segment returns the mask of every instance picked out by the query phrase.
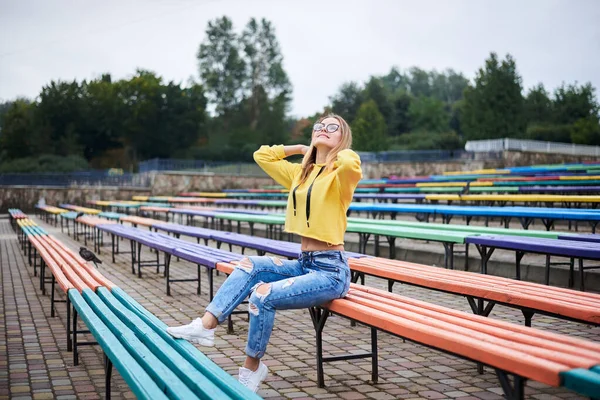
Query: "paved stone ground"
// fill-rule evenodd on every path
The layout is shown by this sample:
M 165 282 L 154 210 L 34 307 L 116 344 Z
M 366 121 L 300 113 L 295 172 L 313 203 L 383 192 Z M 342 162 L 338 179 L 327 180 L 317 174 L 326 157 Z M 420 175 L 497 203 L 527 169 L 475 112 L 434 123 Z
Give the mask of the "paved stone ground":
M 383 333 L 379 334 L 380 379 L 377 385 L 369 381 L 371 368 L 369 359 L 333 362 L 325 366 L 326 389 L 319 389 L 316 384 L 314 349 L 314 332 L 307 310 L 291 310 L 278 313 L 275 327 L 265 361 L 272 372 L 258 394 L 269 399 L 307 398 L 328 399 L 434 399 L 451 398 L 474 399 L 501 399 L 501 389 L 494 373 L 488 369 L 480 376 L 474 364 Z M 0 267 L 2 308 L 0 312 L 0 398 L 25 399 L 95 399 L 104 397 L 104 376 L 101 350 L 96 346 L 80 348 L 80 366 L 73 366 L 72 354 L 66 351 L 65 306 L 58 303 L 56 318 L 50 318 L 49 297 L 41 294 L 38 281 L 19 248 L 18 243 L 7 220 L 0 220 Z M 115 264 L 110 262 L 110 249 L 106 248 L 99 257 L 104 260 L 100 271 L 166 323 L 172 325 L 187 323 L 200 314 L 208 302 L 208 282 L 203 278 L 202 295 L 196 296 L 194 283 L 177 283 L 172 286 L 172 296 L 166 296 L 164 279 L 152 269 L 145 269 L 142 279 L 131 274 L 129 254 L 118 255 Z M 243 362 L 247 325 L 246 318 L 237 315 L 234 319 L 235 334 L 227 335 L 225 327 L 219 329 L 215 348 L 198 347 L 229 373 L 236 375 L 238 367 Z M 370 349 L 369 329 L 362 326 L 351 327 L 349 321 L 334 316 L 328 320 L 324 337 L 326 355 Z M 600 341 L 600 329 L 537 315 L 533 321 L 534 327 Z M 463 298 L 397 284 L 394 291 L 411 297 L 469 312 L 467 303 Z M 535 399 L 579 398 L 573 393 L 534 382 L 527 382 L 526 397 Z M 523 318 L 519 311 L 497 306 L 491 317 L 523 324 Z M 113 398 L 120 399 L 134 397 L 116 371 L 112 383 Z M 174 258 L 172 264 L 173 277 L 184 277 L 195 272 L 195 266 Z M 80 245 L 65 234 L 37 219 L 38 223 L 76 250 Z M 385 288 L 385 281 L 368 277 L 368 285 Z M 223 275 L 216 277 L 216 288 L 224 281 Z M 155 257 L 144 249 L 143 258 Z

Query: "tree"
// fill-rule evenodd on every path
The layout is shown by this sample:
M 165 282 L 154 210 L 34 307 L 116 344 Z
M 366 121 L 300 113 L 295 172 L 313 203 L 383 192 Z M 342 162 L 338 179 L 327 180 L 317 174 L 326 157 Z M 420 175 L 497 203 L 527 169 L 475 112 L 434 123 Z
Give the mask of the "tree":
M 600 145 L 600 122 L 598 116 L 588 116 L 588 117 L 580 119 L 574 123 L 571 129 L 571 139 L 573 143 L 592 145 Z
M 465 89 L 464 98 L 464 104 L 461 125 L 467 139 L 481 139 L 511 137 L 522 137 L 525 131 L 526 125 L 522 92 L 521 78 L 517 72 L 515 60 L 508 54 L 505 60 L 499 61 L 496 53 L 491 53 L 490 57 L 485 62 L 485 66 L 476 73 L 475 84 Z
M 410 105 L 409 111 L 409 115 L 411 122 L 413 131 L 418 132 L 439 132 L 448 131 L 450 116 L 448 112 L 446 111 L 444 103 L 436 98 L 420 96 L 413 100 Z
M 433 70 L 430 74 L 431 84 L 431 96 L 448 104 L 452 104 L 462 99 L 464 90 L 468 85 L 469 81 L 460 73 L 456 73 L 453 69 L 448 69 L 443 73 L 439 73 Z
M 40 145 L 44 147 L 45 152 L 65 156 L 78 153 L 81 149 L 79 145 L 81 135 L 83 135 L 86 122 L 83 118 L 84 96 L 82 85 L 76 81 L 69 82 L 57 81 L 51 81 L 49 85 L 43 87 L 37 104 L 35 113 L 36 125 L 43 126 L 44 134 Z
M 364 94 L 362 89 L 356 82 L 346 82 L 338 89 L 338 93 L 328 99 L 331 101 L 331 108 L 333 112 L 341 116 L 348 121 L 352 121 L 356 118 L 357 112 L 364 100 Z
M 413 100 L 410 95 L 403 91 L 399 91 L 395 96 L 392 101 L 393 110 L 390 124 L 389 125 L 389 132 L 390 136 L 397 136 L 409 131 L 411 127 L 411 118 L 409 114 L 410 107 Z
M 1 159 L 6 160 L 15 159 L 34 155 L 34 144 L 35 140 L 32 114 L 34 106 L 25 99 L 18 99 L 11 103 L 9 108 L 4 113 L 2 130 L 0 138 Z
M 583 118 L 598 116 L 600 109 L 598 102 L 595 96 L 595 88 L 589 83 L 581 86 L 573 85 L 561 85 L 561 87 L 557 88 L 554 94 L 554 110 L 555 122 L 561 124 L 572 124 Z
M 353 146 L 356 150 L 369 151 L 382 151 L 388 149 L 387 128 L 383 115 L 380 113 L 374 100 L 368 100 L 360 106 L 356 118 L 352 124 L 353 140 Z
M 535 123 L 539 124 L 550 123 L 552 120 L 552 102 L 549 97 L 547 92 L 541 83 L 531 89 L 525 99 L 525 111 L 526 119 L 529 124 Z
M 284 113 L 291 93 L 291 85 L 283 66 L 283 59 L 272 23 L 263 18 L 260 22 L 253 18 L 248 22 L 241 38 L 246 68 L 245 97 L 249 97 L 250 117 L 250 128 L 256 131 L 261 111 L 265 106 L 261 101 L 269 103 L 276 102 L 284 106 Z
M 431 96 L 432 92 L 431 87 L 431 81 L 430 74 L 426 71 L 420 68 L 416 67 L 412 67 L 409 71 L 410 87 L 410 92 L 414 97 L 423 96 Z
M 243 96 L 243 86 L 246 76 L 245 64 L 239 52 L 239 39 L 233 30 L 233 25 L 231 20 L 225 16 L 209 22 L 206 31 L 206 38 L 200 46 L 197 56 L 199 63 L 199 72 L 205 87 L 208 99 L 218 115 L 223 115 L 237 107 Z
M 388 93 L 383 85 L 379 79 L 372 76 L 365 86 L 364 93 L 364 100 L 369 100 L 370 99 L 374 101 L 379 111 L 383 115 L 386 125 L 390 123 L 393 112 L 392 105 L 390 101 L 390 93 Z

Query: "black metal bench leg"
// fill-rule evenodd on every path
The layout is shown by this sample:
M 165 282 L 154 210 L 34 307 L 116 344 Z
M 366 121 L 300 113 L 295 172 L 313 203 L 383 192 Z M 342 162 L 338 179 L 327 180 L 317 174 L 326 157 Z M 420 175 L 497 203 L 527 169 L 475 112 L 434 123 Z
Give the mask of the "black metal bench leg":
M 34 272 L 34 277 L 37 277 L 37 248 L 34 248 L 33 266 Z
M 396 251 L 395 242 L 396 238 L 394 237 L 388 237 L 390 236 L 387 237 L 389 248 L 389 258 L 391 259 L 395 259 L 396 257 Z
M 371 326 L 371 342 L 372 364 L 372 383 L 378 383 L 378 361 L 377 338 L 377 329 Z
M 110 400 L 111 398 L 111 386 L 112 368 L 113 366 L 111 361 L 105 353 L 104 360 L 105 358 L 105 383 L 106 397 L 105 395 L 106 400 Z
M 142 277 L 141 268 L 141 247 L 142 247 L 141 243 L 137 243 L 137 255 L 138 273 L 138 277 L 140 278 Z
M 505 395 L 505 398 L 509 400 L 520 400 L 524 399 L 524 391 L 525 383 L 526 379 L 520 376 L 514 375 L 512 385 L 506 372 L 498 369 L 496 369 L 496 373 L 500 382 L 500 383 Z
M 67 320 L 67 349 L 68 351 L 72 351 L 72 346 L 71 327 L 71 323 L 70 325 L 71 317 L 71 305 L 70 300 L 67 293 L 67 298 L 66 302 L 67 308 Z
M 111 234 L 111 240 L 112 258 L 112 263 L 115 263 L 115 235 L 113 234 Z
M 570 262 L 569 267 L 570 265 L 569 276 L 568 287 L 571 288 L 573 287 L 574 283 L 574 258 L 570 258 Z
M 76 367 L 78 364 L 78 358 L 77 337 L 77 311 L 74 307 L 73 309 L 72 320 L 72 343 L 73 359 L 73 363 Z
M 136 259 L 135 254 L 136 256 L 135 247 L 135 243 L 132 239 L 130 242 L 131 252 L 131 260 L 132 274 L 135 274 L 135 265 Z
M 584 278 L 584 274 L 583 259 L 581 258 L 577 261 L 579 261 L 579 266 L 580 284 L 580 289 L 581 291 L 585 291 Z
M 199 263 L 197 266 L 197 280 L 198 278 L 197 285 L 197 295 L 201 295 L 201 266 Z
M 214 291 L 213 272 L 214 268 L 208 268 L 207 271 L 209 282 L 209 300 L 212 301 L 214 296 Z
M 53 274 L 51 284 L 51 317 L 55 317 L 55 311 L 54 307 L 55 297 L 55 279 Z
M 322 334 L 325 323 L 329 315 L 329 311 L 320 309 L 312 306 L 309 310 L 311 317 L 316 333 L 316 346 L 317 368 L 317 381 L 319 389 L 324 387 L 323 353 L 322 342 Z
M 516 271 L 516 279 L 519 280 L 521 279 L 520 269 L 521 261 L 525 253 L 525 252 L 520 251 L 516 251 L 516 265 L 515 263 Z
M 233 326 L 232 317 L 231 313 L 228 317 L 227 333 L 229 334 L 233 334 L 234 333 Z
M 165 268 L 164 273 L 166 280 L 166 290 L 167 296 L 171 296 L 170 287 L 170 261 L 171 255 L 167 253 L 165 253 Z
M 533 317 L 535 313 L 535 312 L 530 310 L 522 309 L 522 313 L 525 319 L 525 326 L 530 327 L 531 327 L 532 316 Z
M 40 270 L 40 289 L 42 290 L 42 294 L 45 295 L 46 294 L 45 283 L 45 262 L 42 258 Z

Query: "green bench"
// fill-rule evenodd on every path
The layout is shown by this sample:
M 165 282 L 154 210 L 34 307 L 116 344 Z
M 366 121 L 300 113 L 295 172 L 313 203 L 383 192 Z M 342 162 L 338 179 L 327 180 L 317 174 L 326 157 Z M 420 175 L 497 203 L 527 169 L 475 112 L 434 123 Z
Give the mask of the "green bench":
M 111 290 L 101 286 L 95 292 L 87 287 L 80 292 L 74 289 L 68 291 L 69 300 L 73 306 L 72 324 L 76 328 L 78 316 L 82 319 L 104 352 L 105 362 L 106 398 L 110 400 L 110 393 L 112 369 L 116 368 L 138 399 L 261 399 L 258 395 L 251 392 L 187 341 L 172 338 L 166 331 L 167 326 L 119 288 L 115 287 Z M 74 333 L 72 346 L 76 364 L 78 351 L 78 335 Z

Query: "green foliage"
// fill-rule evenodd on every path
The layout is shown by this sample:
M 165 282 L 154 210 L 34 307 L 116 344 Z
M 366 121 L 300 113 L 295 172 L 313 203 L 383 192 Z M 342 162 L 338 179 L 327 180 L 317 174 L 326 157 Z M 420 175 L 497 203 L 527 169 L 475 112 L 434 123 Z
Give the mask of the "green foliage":
M 525 118 L 523 103 L 521 79 L 517 71 L 515 60 L 508 54 L 505 60 L 500 61 L 495 53 L 491 53 L 490 57 L 485 62 L 485 66 L 478 71 L 475 78 L 475 85 L 465 89 L 464 96 L 464 105 L 462 109 L 462 116 L 461 127 L 467 139 L 484 139 L 510 137 L 522 137 L 527 122 Z
M 365 99 L 365 94 L 360 86 L 354 82 L 346 82 L 339 88 L 338 93 L 330 97 L 331 107 L 333 112 L 341 116 L 348 121 L 353 121 L 356 117 L 358 110 Z
M 71 172 L 88 170 L 89 166 L 87 161 L 83 157 L 75 155 L 66 156 L 66 157 L 48 154 L 37 157 L 29 157 L 13 159 L 9 161 L 0 164 L 0 173 L 34 173 L 57 172 Z
M 553 121 L 553 106 L 552 101 L 549 97 L 547 92 L 542 84 L 540 84 L 532 88 L 531 88 L 525 100 L 525 110 L 526 118 L 529 124 L 549 123 Z
M 545 141 L 569 143 L 571 140 L 571 125 L 567 124 L 552 124 L 547 123 L 545 124 L 532 124 L 527 127 L 526 135 L 526 139 Z
M 597 116 L 600 111 L 600 107 L 595 96 L 595 90 L 590 83 L 578 87 L 577 85 L 563 85 L 556 89 L 554 103 L 554 119 L 556 123 L 565 124 L 572 124 L 581 119 L 590 117 Z
M 456 133 L 452 131 L 446 131 L 448 132 L 434 133 L 429 133 L 417 132 L 405 134 L 400 137 L 392 138 L 390 141 L 390 150 L 456 150 L 464 147 L 464 143 Z
M 0 147 L 1 151 L 0 156 L 2 160 L 9 160 L 23 157 L 27 157 L 34 154 L 34 148 L 36 136 L 33 124 L 33 107 L 27 100 L 16 100 L 10 104 L 4 113 L 2 129 L 2 134 L 0 137 Z
M 409 117 L 411 121 L 413 130 L 415 132 L 433 132 L 438 133 L 448 130 L 450 115 L 447 111 L 444 103 L 436 98 L 432 97 L 419 96 L 411 102 L 409 109 Z
M 190 147 L 205 135 L 206 103 L 203 87 L 194 83 L 186 89 L 172 82 L 166 84 L 152 72 L 140 70 L 128 80 L 112 81 L 109 74 L 89 82 L 69 82 L 53 81 L 42 89 L 38 100 L 34 103 L 22 100 L 14 101 L 4 115 L 0 140 L 0 154 L 3 161 L 47 154 L 83 157 L 94 165 L 107 163 L 95 161 L 104 158 L 105 154 L 115 154 L 115 150 L 123 149 L 128 156 L 109 166 L 132 169 L 138 160 L 157 157 L 168 157 L 177 152 Z M 19 170 L 24 169 L 17 164 Z
M 240 45 L 238 37 L 234 31 L 232 22 L 228 17 L 224 16 L 213 21 L 209 21 L 206 31 L 206 39 L 200 46 L 197 56 L 199 63 L 199 74 L 205 85 L 208 98 L 215 108 L 217 115 L 223 115 L 234 108 L 241 100 L 246 71 L 245 63 L 240 54 L 239 49 Z
M 288 140 L 290 129 L 286 116 L 291 98 L 292 87 L 283 66 L 283 59 L 273 24 L 265 19 L 259 20 L 251 18 L 241 34 L 236 33 L 230 20 L 226 16 L 209 23 L 206 38 L 199 48 L 198 57 L 200 73 L 206 87 L 211 106 L 217 113 L 210 123 L 207 140 L 190 150 L 190 154 L 208 159 L 251 160 L 252 153 L 261 143 L 283 143 Z
M 332 110 L 351 123 L 354 134 L 354 149 L 369 151 L 385 150 L 390 146 L 395 149 L 452 149 L 462 146 L 463 140 L 514 137 L 600 145 L 599 105 L 592 84 L 563 84 L 550 95 L 541 84 L 530 89 L 524 98 L 515 60 L 509 55 L 502 61 L 493 52 L 475 76 L 472 86 L 462 73 L 449 69 L 440 72 L 413 67 L 402 70 L 393 66 L 388 74 L 365 77 L 364 83 L 346 82 L 329 98 L 330 104 L 322 111 L 305 118 L 294 119 L 288 115 L 293 88 L 283 67 L 283 57 L 273 24 L 265 19 L 250 19 L 239 33 L 229 18 L 224 16 L 209 22 L 197 53 L 199 82 L 190 81 L 187 85 L 166 81 L 154 72 L 141 69 L 125 79 L 114 81 L 110 74 L 83 81 L 52 81 L 43 87 L 35 100 L 17 99 L 0 103 L 0 164 L 3 171 L 75 170 L 89 167 L 134 169 L 138 161 L 157 157 L 200 158 L 208 160 L 252 161 L 252 153 L 260 144 L 293 143 L 310 143 L 314 120 Z
M 388 148 L 387 129 L 384 118 L 377 106 L 375 100 L 369 100 L 361 105 L 358 111 L 356 119 L 352 122 L 351 127 L 353 135 L 353 148 L 360 151 L 383 151 Z
M 600 145 L 600 122 L 598 116 L 591 116 L 580 119 L 573 124 L 571 130 L 571 139 L 573 143 L 585 144 L 592 145 Z

